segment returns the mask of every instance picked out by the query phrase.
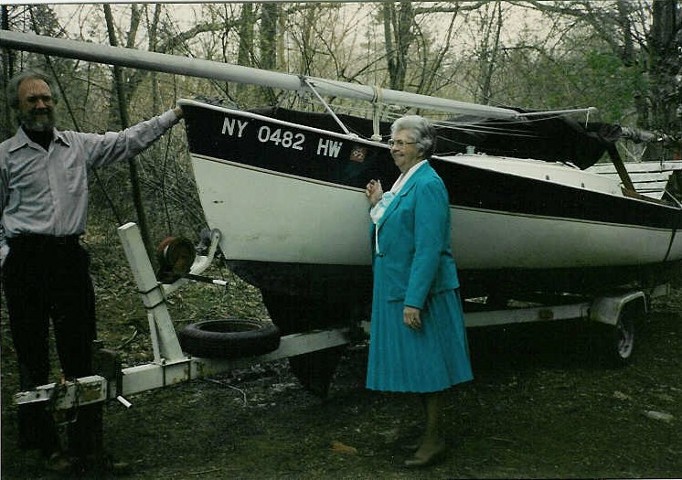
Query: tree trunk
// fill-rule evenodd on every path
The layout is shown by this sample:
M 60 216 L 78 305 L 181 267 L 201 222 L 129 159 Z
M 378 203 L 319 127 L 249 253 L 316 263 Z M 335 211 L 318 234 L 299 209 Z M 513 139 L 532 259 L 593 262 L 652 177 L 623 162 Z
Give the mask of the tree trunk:
M 14 50 L 3 48 L 1 53 L 2 63 L 2 80 L 0 86 L 5 93 L 10 78 L 14 75 Z M 12 136 L 12 129 L 11 108 L 7 108 L 8 106 L 4 110 L 3 127 L 0 133 L 4 139 Z M 0 20 L 1 24 L 0 28 L 3 30 L 9 30 L 9 7 L 2 5 L 0 12 L 1 18 Z
M 650 128 L 667 132 L 676 132 L 680 130 L 680 119 L 676 117 L 676 111 L 682 100 L 676 87 L 675 79 L 680 70 L 680 59 L 678 34 L 677 1 L 673 0 L 655 0 L 653 4 L 653 16 L 649 42 L 650 60 L 649 72 L 651 81 L 650 93 L 651 111 L 652 115 Z
M 404 90 L 405 86 L 409 48 L 413 44 L 414 35 L 412 31 L 412 26 L 414 22 L 414 13 L 411 2 L 400 2 L 399 10 L 391 3 L 384 3 L 382 11 L 383 15 L 386 52 L 386 56 L 391 89 L 400 90 Z
M 159 3 L 154 6 L 153 20 L 151 24 L 148 28 L 149 34 L 149 50 L 155 52 L 157 51 L 158 45 L 158 29 L 162 7 Z M 161 107 L 159 88 L 158 76 L 157 72 L 151 71 L 152 87 L 152 111 L 157 112 L 161 110 L 162 106 Z
M 131 183 L 133 201 L 137 215 L 137 221 L 145 247 L 150 258 L 154 258 L 150 237 L 148 224 L 146 214 L 144 210 L 138 173 L 137 169 L 136 160 L 133 158 L 128 160 L 129 170 L 129 176 Z M 121 125 L 123 129 L 127 128 L 130 124 L 128 112 L 128 99 L 126 95 L 124 82 L 122 68 L 114 65 L 113 70 L 115 90 L 117 94 L 118 111 Z M 118 46 L 118 42 L 115 34 L 113 17 L 110 4 L 103 4 L 110 44 L 113 46 Z
M 502 12 L 500 2 L 495 2 L 494 11 L 491 15 L 483 35 L 482 46 L 480 57 L 480 79 L 477 87 L 479 92 L 477 102 L 484 104 L 489 104 L 493 95 L 492 89 L 493 77 L 496 66 L 500 43 L 500 37 L 502 25 Z
M 239 40 L 238 57 L 237 61 L 238 65 L 252 67 L 252 57 L 254 50 L 254 25 L 255 23 L 254 8 L 252 3 L 244 3 L 242 6 L 239 30 Z M 243 84 L 237 84 L 237 94 L 240 98 L 247 90 L 249 85 Z
M 260 32 L 261 68 L 268 70 L 274 70 L 277 64 L 276 57 L 276 47 L 278 16 L 278 5 L 274 3 L 264 3 L 262 6 Z
M 276 3 L 263 3 L 261 9 L 260 40 L 260 68 L 267 70 L 275 70 L 277 66 L 277 60 L 276 56 L 277 48 L 277 30 L 279 11 L 280 6 Z M 270 102 L 276 101 L 276 96 L 272 89 L 264 89 L 264 94 Z

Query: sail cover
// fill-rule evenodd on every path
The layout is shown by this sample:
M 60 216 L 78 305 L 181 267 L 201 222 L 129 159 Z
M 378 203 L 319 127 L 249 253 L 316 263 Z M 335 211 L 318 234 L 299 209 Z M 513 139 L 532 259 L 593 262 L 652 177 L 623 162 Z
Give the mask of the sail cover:
M 581 123 L 567 116 L 548 114 L 514 119 L 491 119 L 476 117 L 458 117 L 435 122 L 438 133 L 436 153 L 442 155 L 448 154 L 465 153 L 468 147 L 473 147 L 478 152 L 493 155 L 571 163 L 582 169 L 588 168 L 597 162 L 620 135 L 620 126 L 594 122 Z M 343 133 L 343 130 L 331 115 L 324 113 L 312 113 L 274 107 L 251 110 L 255 113 L 294 123 L 312 126 L 326 130 Z M 341 114 L 336 115 L 351 133 L 355 133 L 364 138 L 370 138 L 373 132 L 373 122 L 369 119 Z M 381 122 L 380 131 L 383 139 L 388 139 L 390 132 L 390 122 Z M 520 109 L 514 109 L 522 114 L 527 112 Z

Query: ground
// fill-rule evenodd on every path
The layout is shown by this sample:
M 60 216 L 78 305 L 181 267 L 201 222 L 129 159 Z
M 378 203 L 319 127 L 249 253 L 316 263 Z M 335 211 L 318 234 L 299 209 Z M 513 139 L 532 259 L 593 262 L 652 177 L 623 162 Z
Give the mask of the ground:
M 286 360 L 262 364 L 220 376 L 135 395 L 130 410 L 113 401 L 105 406 L 105 442 L 111 454 L 132 464 L 130 479 L 259 479 L 558 478 L 613 477 L 624 478 L 682 478 L 682 289 L 656 303 L 653 312 L 639 322 L 633 363 L 624 368 L 607 367 L 593 338 L 596 330 L 582 323 L 570 322 L 468 330 L 475 380 L 450 390 L 445 396 L 444 427 L 450 450 L 446 461 L 423 472 L 406 471 L 400 466 L 408 454 L 403 447 L 419 434 L 422 407 L 415 397 L 369 392 L 363 386 L 367 346 L 360 341 L 346 351 L 328 397 L 324 402 L 303 390 L 289 372 Z M 150 361 L 146 316 L 125 268 L 105 268 L 109 259 L 100 251 L 93 265 L 98 297 L 99 330 L 108 347 L 119 349 L 127 366 Z M 193 319 L 229 314 L 259 318 L 268 317 L 256 290 L 223 271 L 231 286 L 226 289 L 198 284 L 173 298 L 172 313 L 178 327 Z M 4 314 L 2 318 L 2 479 L 60 478 L 44 472 L 36 454 L 17 450 L 13 399 L 17 384 L 14 356 Z

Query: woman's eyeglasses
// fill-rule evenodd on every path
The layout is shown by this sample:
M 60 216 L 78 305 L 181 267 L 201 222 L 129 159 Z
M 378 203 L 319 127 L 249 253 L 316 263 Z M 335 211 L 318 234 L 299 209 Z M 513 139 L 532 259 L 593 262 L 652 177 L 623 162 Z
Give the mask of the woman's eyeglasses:
M 408 142 L 401 140 L 397 140 L 390 139 L 387 143 L 389 147 L 397 146 L 395 147 L 401 148 L 405 146 L 406 145 L 412 144 L 416 144 L 418 142 Z

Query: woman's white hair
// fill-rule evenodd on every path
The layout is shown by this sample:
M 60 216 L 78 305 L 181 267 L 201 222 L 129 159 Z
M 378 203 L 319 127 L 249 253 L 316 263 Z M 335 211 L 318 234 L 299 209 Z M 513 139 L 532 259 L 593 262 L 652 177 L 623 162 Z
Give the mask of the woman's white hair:
M 404 130 L 408 130 L 412 132 L 413 139 L 416 143 L 418 150 L 423 154 L 424 158 L 428 158 L 435 152 L 436 144 L 436 132 L 435 128 L 430 121 L 423 117 L 418 115 L 407 115 L 395 120 L 391 126 L 391 134 Z

